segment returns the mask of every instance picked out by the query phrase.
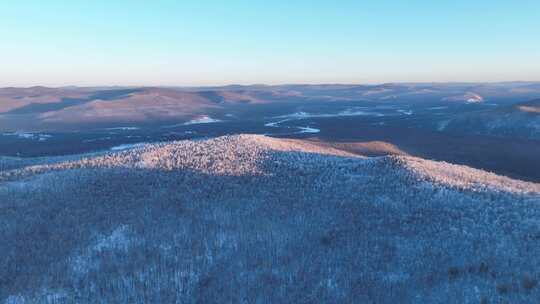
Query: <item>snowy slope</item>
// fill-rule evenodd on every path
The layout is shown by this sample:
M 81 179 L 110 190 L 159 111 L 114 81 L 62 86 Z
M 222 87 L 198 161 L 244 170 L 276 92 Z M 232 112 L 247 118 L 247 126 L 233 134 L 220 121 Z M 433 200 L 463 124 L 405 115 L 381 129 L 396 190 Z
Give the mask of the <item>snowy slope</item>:
M 6 167 L 0 174 L 0 220 L 4 242 L 0 242 L 0 278 L 5 278 L 0 285 L 0 302 L 13 303 L 56 301 L 90 303 L 98 301 L 140 303 L 250 302 L 275 303 L 291 302 L 428 303 L 474 303 L 504 300 L 513 303 L 533 303 L 540 295 L 538 284 L 540 264 L 540 185 L 515 180 L 467 167 L 403 156 L 362 158 L 343 151 L 298 140 L 278 139 L 255 135 L 238 135 L 198 141 L 185 141 L 147 145 L 109 154 L 49 160 L 45 163 L 30 162 L 26 165 Z
M 494 109 L 475 113 L 467 113 L 445 122 L 441 126 L 441 130 L 454 131 L 506 137 L 514 137 L 540 140 L 540 99 L 530 101 L 516 104 L 509 106 Z

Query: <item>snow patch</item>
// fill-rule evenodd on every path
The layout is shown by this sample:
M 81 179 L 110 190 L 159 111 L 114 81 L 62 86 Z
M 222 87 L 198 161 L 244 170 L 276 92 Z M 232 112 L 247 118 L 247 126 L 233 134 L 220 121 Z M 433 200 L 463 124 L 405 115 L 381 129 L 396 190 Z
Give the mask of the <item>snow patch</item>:
M 134 148 L 141 147 L 147 144 L 147 143 L 142 142 L 142 143 L 124 144 L 116 146 L 110 148 L 110 150 L 115 151 L 119 151 L 126 150 Z
M 110 140 L 113 138 L 111 137 L 102 137 L 98 138 L 92 139 L 83 140 L 84 143 L 92 142 L 101 141 L 105 141 Z
M 279 123 L 280 124 L 284 122 L 290 121 L 290 119 L 286 119 L 284 120 L 277 121 L 275 122 L 271 122 L 264 124 L 264 126 L 269 127 L 279 127 Z
M 111 128 L 105 128 L 105 130 L 109 130 L 112 131 L 116 130 L 125 131 L 138 130 L 141 128 L 137 127 L 115 127 Z
M 17 132 L 13 132 L 9 133 L 2 133 L 2 135 L 7 136 L 13 136 L 17 137 L 21 139 L 35 140 L 40 141 L 45 141 L 53 137 L 52 136 L 52 135 L 40 133 L 35 133 Z
M 381 113 L 362 110 L 365 108 L 351 108 L 335 113 L 309 113 L 301 111 L 290 114 L 283 115 L 274 117 L 275 118 L 287 118 L 292 120 L 295 119 L 320 118 L 331 117 L 338 117 L 345 116 L 343 117 L 352 116 L 375 116 L 380 117 L 385 115 Z
M 467 103 L 479 103 L 484 101 L 484 98 L 478 94 L 471 92 L 467 92 L 466 94 L 448 97 L 443 98 L 442 100 L 445 101 L 463 101 Z
M 319 133 L 320 131 L 320 129 L 315 128 L 307 126 L 308 127 L 292 126 L 287 126 L 284 128 L 295 128 L 299 130 L 298 132 L 295 132 L 291 134 L 311 133 Z M 271 122 L 263 125 L 267 127 L 271 127 L 276 128 L 281 126 L 278 124 L 282 124 L 281 123 L 293 120 L 294 119 L 287 119 L 279 121 L 275 122 Z
M 133 243 L 134 239 L 132 233 L 127 225 L 122 225 L 118 227 L 109 235 L 99 237 L 96 243 L 86 248 L 82 253 L 71 258 L 71 267 L 74 272 L 80 274 L 85 274 L 92 269 L 99 269 L 100 265 L 100 253 L 107 251 L 114 251 L 114 250 L 126 252 Z
M 221 120 L 216 119 L 212 118 L 209 116 L 203 115 L 205 116 L 201 116 L 195 119 L 193 119 L 183 124 L 184 125 L 201 124 L 212 123 L 221 122 Z
M 413 113 L 413 111 L 412 110 L 408 110 L 400 109 L 396 111 L 398 112 L 405 115 L 412 115 Z
M 121 249 L 126 251 L 131 242 L 129 235 L 130 231 L 128 225 L 121 225 L 113 231 L 110 235 L 99 240 L 93 248 L 94 250 L 99 251 L 115 249 Z
M 161 128 L 174 128 L 191 125 L 200 124 L 215 123 L 222 122 L 222 120 L 215 119 L 210 117 L 211 116 L 204 115 L 183 123 L 162 126 Z
M 297 127 L 301 130 L 297 133 L 319 133 L 320 131 L 320 129 L 309 127 Z
M 437 130 L 440 131 L 444 131 L 446 129 L 450 122 L 450 120 L 447 120 L 439 122 L 438 127 L 437 125 Z

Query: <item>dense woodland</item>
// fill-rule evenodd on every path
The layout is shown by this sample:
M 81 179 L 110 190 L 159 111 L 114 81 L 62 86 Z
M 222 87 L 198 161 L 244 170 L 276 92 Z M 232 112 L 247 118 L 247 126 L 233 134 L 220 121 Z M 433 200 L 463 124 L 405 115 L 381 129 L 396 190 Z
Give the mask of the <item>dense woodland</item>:
M 144 146 L 127 151 L 87 156 L 27 160 L 0 158 L 0 303 L 314 303 L 538 303 L 540 296 L 540 185 L 518 181 L 466 167 L 401 156 L 362 158 L 337 150 L 268 137 L 239 135 L 200 141 L 185 141 Z

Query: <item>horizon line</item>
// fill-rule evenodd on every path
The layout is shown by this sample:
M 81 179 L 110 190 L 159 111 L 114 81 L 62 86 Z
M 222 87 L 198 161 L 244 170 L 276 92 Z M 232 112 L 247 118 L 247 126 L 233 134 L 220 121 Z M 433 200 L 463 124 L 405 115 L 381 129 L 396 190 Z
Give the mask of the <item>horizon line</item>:
M 105 84 L 95 85 L 23 85 L 16 85 L 0 86 L 0 89 L 14 89 L 49 88 L 53 89 L 70 88 L 221 88 L 238 86 L 239 87 L 269 87 L 292 86 L 370 86 L 393 85 L 402 85 L 455 84 L 503 84 L 536 83 L 540 83 L 540 80 L 510 80 L 508 81 L 427 81 L 409 82 L 405 81 L 389 82 L 375 82 L 353 83 L 338 82 L 334 83 L 330 82 L 312 83 L 304 83 L 298 82 L 271 84 L 263 83 L 241 84 L 235 83 L 227 84 L 205 85 L 146 85 L 142 84 L 132 85 L 123 85 L 113 84 L 109 85 Z

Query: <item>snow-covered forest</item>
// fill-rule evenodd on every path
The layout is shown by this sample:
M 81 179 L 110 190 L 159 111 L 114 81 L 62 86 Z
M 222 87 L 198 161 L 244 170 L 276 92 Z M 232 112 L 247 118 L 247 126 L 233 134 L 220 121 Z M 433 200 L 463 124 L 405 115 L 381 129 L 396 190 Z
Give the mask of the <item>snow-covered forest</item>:
M 540 184 L 523 182 L 467 167 L 403 156 L 364 158 L 342 151 L 297 140 L 278 139 L 253 135 L 238 135 L 211 139 L 147 145 L 120 152 L 66 157 L 31 159 L 1 158 L 0 166 L 0 303 L 383 303 L 536 303 L 540 296 Z

